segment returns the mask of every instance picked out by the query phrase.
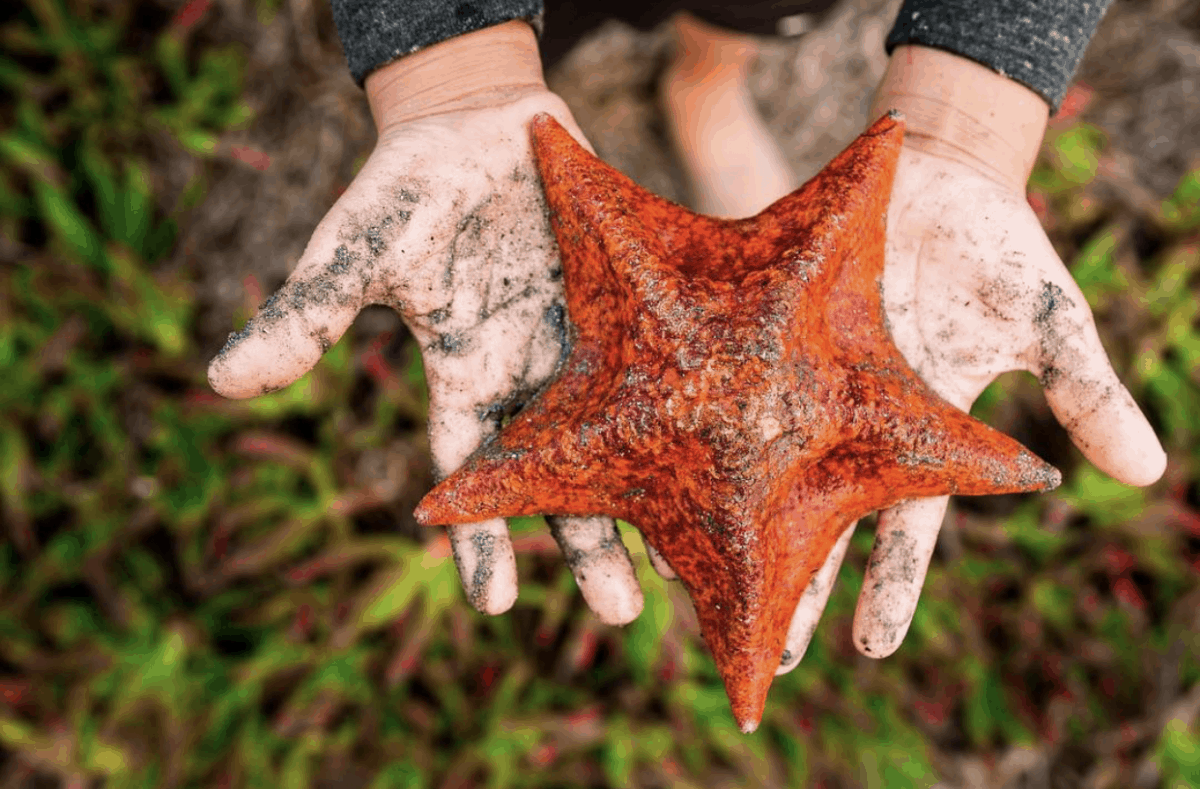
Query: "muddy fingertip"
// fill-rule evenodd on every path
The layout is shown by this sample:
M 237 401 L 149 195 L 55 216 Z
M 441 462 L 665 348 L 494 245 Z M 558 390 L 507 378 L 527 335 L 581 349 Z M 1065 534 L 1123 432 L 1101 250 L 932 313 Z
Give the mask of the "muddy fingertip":
M 215 392 L 224 397 L 231 399 L 247 399 L 276 391 L 287 383 L 274 381 L 277 376 L 259 374 L 253 375 L 246 375 L 248 353 L 242 347 L 247 339 L 245 331 L 232 334 L 226 345 L 209 364 L 207 372 L 208 383 Z
M 247 391 L 232 371 L 231 366 L 223 353 L 210 360 L 207 372 L 207 378 L 209 385 L 217 394 L 230 399 L 242 399 L 253 396 L 253 392 Z

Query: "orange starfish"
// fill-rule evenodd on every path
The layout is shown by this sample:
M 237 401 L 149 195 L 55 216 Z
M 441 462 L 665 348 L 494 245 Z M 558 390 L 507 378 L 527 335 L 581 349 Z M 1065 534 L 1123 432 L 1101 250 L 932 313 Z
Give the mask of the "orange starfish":
M 751 732 L 759 723 L 796 603 L 841 533 L 857 518 L 905 499 L 946 494 L 982 495 L 1053 488 L 1060 475 L 1016 442 L 946 403 L 916 376 L 889 338 L 880 297 L 886 209 L 904 130 L 899 115 L 884 116 L 807 184 L 750 219 L 724 220 L 698 215 L 647 192 L 584 150 L 550 116 L 540 115 L 532 123 L 533 142 L 563 260 L 568 310 L 574 326 L 571 350 L 557 376 L 504 429 L 421 501 L 415 515 L 424 524 L 452 524 L 530 514 L 615 516 L 634 524 L 677 573 L 689 593 L 741 729 Z

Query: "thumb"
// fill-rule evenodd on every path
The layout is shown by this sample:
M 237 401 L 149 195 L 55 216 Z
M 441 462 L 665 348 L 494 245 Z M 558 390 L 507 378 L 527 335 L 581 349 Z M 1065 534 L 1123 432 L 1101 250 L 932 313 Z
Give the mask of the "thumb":
M 349 190 L 317 227 L 298 264 L 284 285 L 263 303 L 244 328 L 230 336 L 226 344 L 209 365 L 208 376 L 211 387 L 225 397 L 242 398 L 260 395 L 287 386 L 313 368 L 323 353 L 339 340 L 364 304 L 365 294 L 379 260 L 408 219 L 404 212 L 392 212 L 368 225 L 345 221 L 350 215 L 342 206 L 353 196 Z
M 335 283 L 318 278 L 292 279 L 262 304 L 258 312 L 241 330 L 231 335 L 225 345 L 209 365 L 208 379 L 213 389 L 223 396 L 240 399 L 268 393 L 287 386 L 313 368 L 321 355 L 339 339 L 358 312 L 358 305 L 349 306 L 330 300 L 330 293 L 340 290 Z
M 1118 378 L 1101 343 L 1090 312 L 1077 288 L 1071 287 L 1070 292 L 1051 281 L 1042 281 L 1036 322 L 1039 334 L 1039 351 L 1031 368 L 1043 385 L 1048 404 L 1075 444 L 1088 459 L 1108 475 L 1128 484 L 1144 486 L 1154 483 L 1165 472 L 1167 457 L 1152 428 L 1131 395 Z

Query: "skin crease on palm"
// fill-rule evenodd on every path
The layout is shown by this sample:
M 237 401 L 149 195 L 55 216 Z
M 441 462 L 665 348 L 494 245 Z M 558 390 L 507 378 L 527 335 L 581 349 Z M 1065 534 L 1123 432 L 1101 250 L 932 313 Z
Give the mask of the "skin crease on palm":
M 452 471 L 553 373 L 564 353 L 566 328 L 560 265 L 529 143 L 527 123 L 537 112 L 550 112 L 590 150 L 562 101 L 545 89 L 531 28 L 516 21 L 459 37 L 390 63 L 367 78 L 367 90 L 380 132 L 378 145 L 351 186 L 321 222 L 288 281 L 212 362 L 208 376 L 215 390 L 229 397 L 250 397 L 288 385 L 309 370 L 368 303 L 397 308 L 422 348 L 430 396 L 430 444 L 438 475 Z M 1030 369 L 1045 382 L 1051 405 L 1085 455 L 1118 479 L 1144 485 L 1159 477 L 1166 460 L 1151 430 L 1108 365 L 1085 304 L 1019 192 L 961 162 L 905 146 L 889 211 L 885 303 L 895 341 L 917 372 L 948 400 L 965 410 L 989 381 L 1009 369 Z M 862 653 L 880 658 L 897 648 L 912 618 L 946 505 L 946 498 L 909 501 L 882 513 L 855 620 L 854 642 Z M 631 562 L 612 521 L 606 518 L 551 518 L 550 525 L 589 605 L 606 624 L 625 624 L 640 614 L 643 600 Z M 449 529 L 455 558 L 469 600 L 481 612 L 502 613 L 517 599 L 516 565 L 505 523 L 499 520 Z M 845 533 L 796 609 L 779 674 L 795 667 L 811 639 L 849 543 L 852 528 Z M 651 549 L 650 560 L 665 578 L 675 574 Z M 780 175 L 767 173 L 760 189 L 779 190 Z

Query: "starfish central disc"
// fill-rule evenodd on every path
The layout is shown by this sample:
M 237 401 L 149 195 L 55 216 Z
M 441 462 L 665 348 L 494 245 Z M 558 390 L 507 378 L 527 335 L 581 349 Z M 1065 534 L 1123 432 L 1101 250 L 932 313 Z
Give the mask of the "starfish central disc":
M 686 587 L 742 729 L 758 725 L 798 599 L 842 532 L 857 518 L 905 499 L 946 494 L 980 495 L 1053 488 L 1060 475 L 1017 443 L 943 401 L 914 374 L 888 336 L 881 300 L 885 215 L 903 134 L 899 116 L 884 116 L 807 184 L 750 219 L 726 220 L 698 215 L 649 193 L 583 149 L 555 120 L 543 114 L 532 122 L 533 143 L 563 261 L 573 344 L 556 377 L 502 431 L 427 495 L 415 512 L 420 523 L 449 525 L 520 515 L 608 515 L 628 521 L 662 554 Z

